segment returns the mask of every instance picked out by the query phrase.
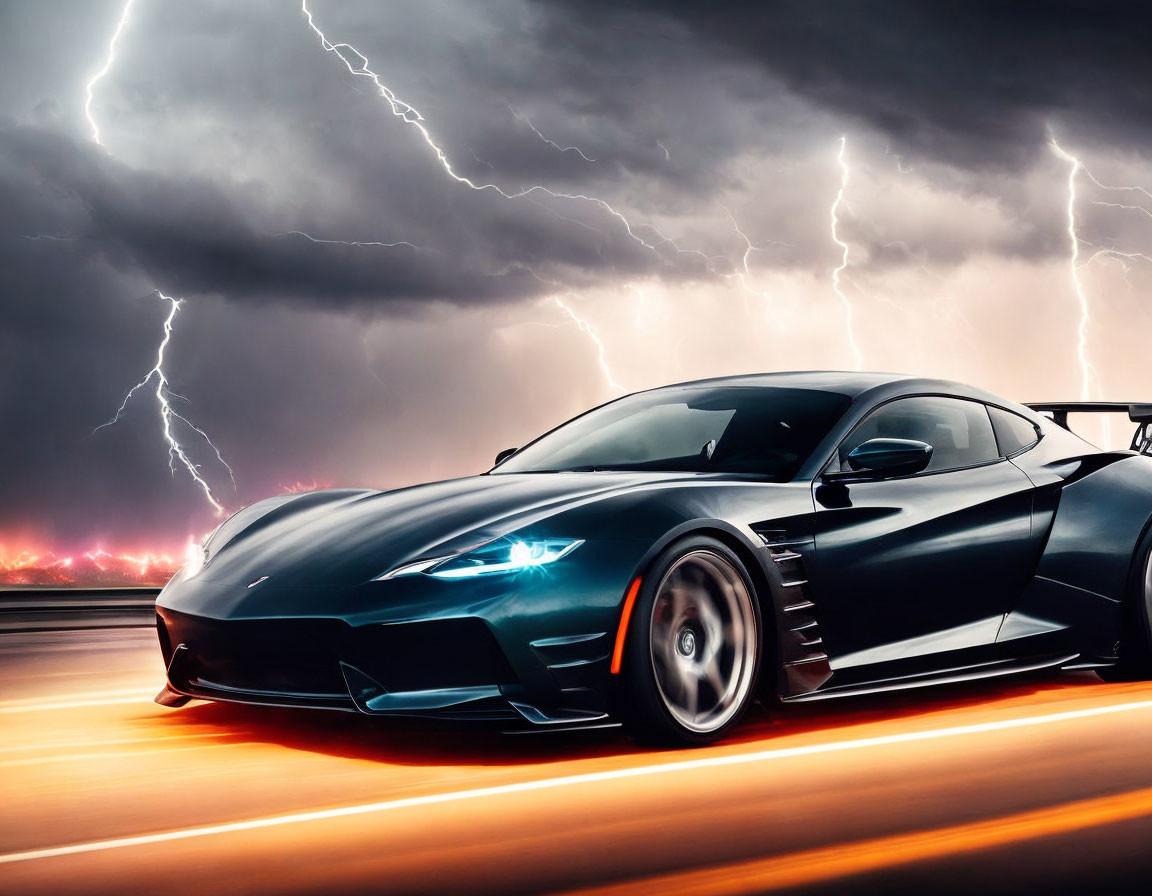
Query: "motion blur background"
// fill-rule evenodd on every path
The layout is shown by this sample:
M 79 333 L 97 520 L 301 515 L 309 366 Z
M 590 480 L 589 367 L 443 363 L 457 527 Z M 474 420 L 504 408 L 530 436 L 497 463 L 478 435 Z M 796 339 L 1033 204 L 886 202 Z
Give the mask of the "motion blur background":
M 186 545 L 218 522 L 206 489 L 226 511 L 278 491 L 329 485 L 395 486 L 483 471 L 495 453 L 619 393 L 697 377 L 769 370 L 864 367 L 962 379 L 1018 399 L 1152 399 L 1148 375 L 1152 234 L 1148 28 L 1149 8 L 1125 3 L 760 3 L 715 5 L 633 2 L 312 2 L 313 29 L 298 2 L 198 3 L 82 2 L 1 2 L 0 14 L 0 570 L 8 583 L 163 577 Z M 234 472 L 235 486 L 206 439 L 177 418 L 173 431 L 205 485 L 178 462 L 172 475 L 153 381 L 129 400 L 118 423 L 95 432 L 153 365 L 171 305 L 154 292 L 181 299 L 163 365 L 177 410 L 207 435 Z M 354 75 L 358 53 L 404 106 L 399 117 L 369 78 Z

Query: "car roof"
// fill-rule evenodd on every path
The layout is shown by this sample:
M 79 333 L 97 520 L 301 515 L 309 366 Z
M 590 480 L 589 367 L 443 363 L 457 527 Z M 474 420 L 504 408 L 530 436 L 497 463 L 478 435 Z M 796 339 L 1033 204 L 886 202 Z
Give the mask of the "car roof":
M 697 386 L 754 386 L 821 390 L 839 393 L 853 397 L 876 387 L 914 379 L 916 378 L 904 374 L 846 371 L 811 370 L 748 374 L 709 378 L 673 384 L 659 388 L 679 388 Z
M 880 372 L 809 370 L 737 375 L 696 380 L 664 386 L 652 391 L 703 386 L 767 387 L 817 390 L 838 393 L 852 399 L 856 407 L 904 395 L 930 394 L 955 396 L 989 403 L 1010 409 L 1030 419 L 1039 419 L 1034 412 L 1020 404 L 974 386 L 947 380 L 919 377 L 907 374 Z

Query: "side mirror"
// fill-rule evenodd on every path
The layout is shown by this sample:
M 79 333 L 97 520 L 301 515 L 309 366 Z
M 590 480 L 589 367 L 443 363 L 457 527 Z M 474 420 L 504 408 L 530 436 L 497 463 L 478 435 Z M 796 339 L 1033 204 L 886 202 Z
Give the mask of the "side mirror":
M 846 459 L 848 471 L 826 474 L 825 479 L 836 481 L 883 478 L 889 476 L 910 475 L 924 470 L 930 463 L 933 451 L 932 446 L 921 441 L 901 439 L 876 438 L 866 441 L 851 451 Z
M 505 460 L 514 454 L 520 449 L 517 448 L 507 448 L 500 451 L 496 456 L 494 466 L 498 466 Z

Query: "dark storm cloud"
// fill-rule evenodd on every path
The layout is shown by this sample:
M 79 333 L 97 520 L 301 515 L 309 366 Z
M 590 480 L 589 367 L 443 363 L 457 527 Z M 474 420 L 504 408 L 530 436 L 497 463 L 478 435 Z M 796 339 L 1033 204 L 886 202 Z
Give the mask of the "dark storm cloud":
M 531 271 L 605 264 L 601 234 L 568 226 L 531 204 L 524 216 L 499 221 L 490 215 L 489 247 L 455 227 L 440 228 L 438 245 L 342 245 L 314 241 L 297 232 L 260 232 L 252 225 L 250 208 L 261 205 L 258 192 L 243 184 L 226 189 L 211 181 L 134 170 L 69 137 L 37 129 L 0 125 L 0 204 L 11 212 L 3 227 L 10 238 L 61 238 L 61 256 L 104 256 L 116 265 L 133 265 L 175 294 L 218 293 L 241 301 L 278 300 L 332 308 L 439 300 L 472 303 L 500 301 L 536 294 L 548 286 Z M 616 249 L 616 261 L 638 269 L 653 261 L 639 246 Z M 516 247 L 513 252 L 502 252 L 501 243 Z
M 652 21 L 681 24 L 719 49 L 752 61 L 790 89 L 824 107 L 865 122 L 900 145 L 901 150 L 971 166 L 996 162 L 1014 165 L 1034 157 L 1048 125 L 1076 127 L 1078 140 L 1135 144 L 1152 137 L 1152 56 L 1147 39 L 1152 32 L 1152 5 L 1121 0 L 1014 0 L 820 0 L 708 3 L 655 0 L 574 0 L 566 6 L 583 14 L 559 17 L 553 37 L 558 46 L 571 42 L 574 31 L 592 35 L 612 29 L 639 37 Z
M 645 248 L 605 206 L 587 199 L 559 198 L 540 190 L 514 200 L 455 181 L 420 133 L 391 114 L 368 80 L 351 75 L 334 54 L 325 53 L 294 3 L 227 4 L 168 7 L 140 3 L 134 9 L 109 75 L 100 83 L 94 109 L 108 148 L 26 132 L 1 148 L 75 196 L 88 215 L 87 241 L 122 253 L 182 292 L 218 292 L 239 302 L 274 296 L 336 306 L 444 300 L 466 303 L 513 299 L 542 292 L 552 280 L 574 287 L 638 272 L 679 279 L 704 274 L 701 257 Z M 547 18 L 513 1 L 485 7 L 407 5 L 381 12 L 377 4 L 314 4 L 317 20 L 334 39 L 351 39 L 404 100 L 416 104 L 456 173 L 512 194 L 539 183 L 558 193 L 607 198 L 624 209 L 643 242 L 661 242 L 636 205 L 651 205 L 658 213 L 692 211 L 717 171 L 717 162 L 742 147 L 740 116 L 683 86 L 678 103 L 713 109 L 701 118 L 712 134 L 694 151 L 692 132 L 680 138 L 674 165 L 666 161 L 655 140 L 680 128 L 676 116 L 659 122 L 669 64 L 687 51 L 660 41 L 634 51 L 618 87 L 581 77 L 539 42 Z M 270 235 L 302 230 L 322 239 L 414 243 L 420 249 L 344 248 Z M 596 163 L 546 143 L 553 136 L 559 146 L 581 145 Z M 24 71 L 30 95 L 44 87 Z M 602 96 L 618 88 L 620 100 L 606 104 Z M 81 97 L 80 80 L 67 88 Z
M 72 243 L 59 255 L 80 264 L 97 257 L 143 273 L 172 294 L 213 293 L 237 302 L 289 302 L 325 308 L 409 313 L 428 303 L 481 304 L 531 298 L 562 282 L 567 289 L 637 273 L 679 278 L 704 275 L 701 257 L 644 247 L 661 239 L 630 210 L 639 239 L 631 238 L 621 220 L 593 201 L 552 197 L 540 190 L 514 200 L 452 180 L 418 133 L 391 115 L 369 82 L 350 75 L 309 30 L 296 2 L 170 6 L 136 3 L 107 77 L 98 86 L 93 110 L 108 147 L 94 146 L 82 119 L 69 126 L 104 46 L 91 32 L 111 28 L 121 7 L 111 2 L 103 10 L 83 9 L 87 30 L 68 28 L 65 48 L 54 40 L 67 7 L 18 7 L 0 41 L 15 69 L 4 81 L 11 119 L 0 122 L 0 203 L 11 210 L 2 227 L 11 235 L 68 236 Z M 336 38 L 353 38 L 401 95 L 429 114 L 429 127 L 459 173 L 512 194 L 537 183 L 562 193 L 614 196 L 633 192 L 638 178 L 654 180 L 662 207 L 697 183 L 686 147 L 679 147 L 677 167 L 658 164 L 663 156 L 640 116 L 597 114 L 596 85 L 564 82 L 570 75 L 538 42 L 544 18 L 508 1 L 484 10 L 400 7 L 382 17 L 378 5 L 315 4 L 318 20 Z M 543 133 L 562 146 L 585 145 L 596 163 L 549 145 Z M 655 57 L 629 89 L 634 93 L 654 73 Z M 47 45 L 40 56 L 21 51 L 29 42 Z

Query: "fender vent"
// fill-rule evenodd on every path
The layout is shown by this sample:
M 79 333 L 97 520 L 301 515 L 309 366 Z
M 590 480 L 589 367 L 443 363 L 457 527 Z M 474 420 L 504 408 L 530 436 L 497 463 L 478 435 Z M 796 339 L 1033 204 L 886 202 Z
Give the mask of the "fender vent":
M 796 549 L 805 545 L 796 543 L 768 542 L 769 553 L 781 578 L 778 584 L 781 603 L 781 632 L 779 637 L 782 664 L 789 693 L 802 693 L 810 691 L 824 683 L 832 675 L 820 630 L 816 604 L 811 595 L 802 553 Z

